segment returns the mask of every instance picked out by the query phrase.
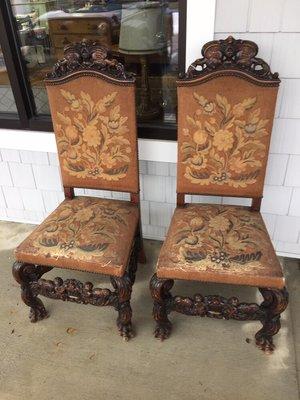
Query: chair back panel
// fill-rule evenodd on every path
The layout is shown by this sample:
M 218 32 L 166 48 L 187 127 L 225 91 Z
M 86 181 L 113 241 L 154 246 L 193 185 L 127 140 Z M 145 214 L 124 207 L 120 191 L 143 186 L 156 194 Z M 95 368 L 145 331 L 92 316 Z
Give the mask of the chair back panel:
M 272 78 L 270 83 L 266 78 L 258 79 L 252 74 L 245 72 L 245 67 L 235 63 L 234 67 L 220 64 L 214 71 L 202 71 L 189 78 L 178 81 L 178 166 L 177 193 L 184 193 L 248 197 L 258 197 L 262 196 L 265 174 L 279 82 L 278 78 Z
M 64 187 L 75 187 L 122 191 L 134 193 L 139 192 L 137 141 L 135 106 L 135 85 L 133 81 L 124 81 L 109 77 L 98 71 L 80 70 L 63 78 L 46 80 L 46 84 L 56 139 L 63 183 Z

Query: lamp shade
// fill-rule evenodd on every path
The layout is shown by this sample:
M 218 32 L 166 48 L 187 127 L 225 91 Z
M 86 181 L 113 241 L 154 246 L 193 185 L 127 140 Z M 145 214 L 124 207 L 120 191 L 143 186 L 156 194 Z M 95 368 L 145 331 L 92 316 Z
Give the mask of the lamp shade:
M 119 51 L 124 53 L 133 54 L 149 54 L 158 52 L 167 47 L 165 16 L 166 5 L 158 1 L 146 1 L 144 2 L 140 2 L 123 5 L 122 12 L 119 45 Z

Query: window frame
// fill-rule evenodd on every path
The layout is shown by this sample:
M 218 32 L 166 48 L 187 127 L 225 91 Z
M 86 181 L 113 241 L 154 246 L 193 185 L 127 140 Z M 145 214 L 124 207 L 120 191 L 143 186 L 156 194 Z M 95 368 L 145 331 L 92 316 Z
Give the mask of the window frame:
M 0 113 L 0 128 L 53 132 L 53 124 L 50 116 L 40 116 L 36 115 L 33 95 L 31 87 L 26 75 L 26 68 L 25 63 L 21 54 L 17 26 L 13 13 L 10 0 L 2 0 L 0 3 L 0 42 L 7 70 L 18 113 L 19 114 L 8 114 Z M 176 123 L 161 123 L 153 121 L 152 123 L 138 123 L 138 137 L 146 139 L 177 140 L 177 127 Z M 178 67 L 179 73 L 185 73 L 186 45 L 186 28 L 187 0 L 178 0 L 179 6 L 179 23 L 178 46 Z

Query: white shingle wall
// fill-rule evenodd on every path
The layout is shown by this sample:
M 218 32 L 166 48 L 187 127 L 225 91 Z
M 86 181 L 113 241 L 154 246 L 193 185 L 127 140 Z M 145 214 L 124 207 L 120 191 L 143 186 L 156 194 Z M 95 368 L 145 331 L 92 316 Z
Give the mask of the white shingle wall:
M 300 257 L 300 66 L 300 0 L 217 0 L 215 31 L 215 38 L 224 38 L 230 34 L 236 37 L 247 38 L 256 42 L 260 49 L 259 55 L 270 63 L 273 71 L 279 71 L 282 80 L 277 105 L 262 207 L 263 216 L 278 253 Z M 2 149 L 0 156 L 0 219 L 38 223 L 64 199 L 59 176 L 57 154 L 9 150 Z M 176 196 L 176 164 L 140 161 L 141 185 L 141 203 L 144 238 L 164 239 L 175 206 Z M 186 201 L 249 205 L 249 200 L 243 199 L 196 196 L 188 196 Z M 112 197 L 118 199 L 129 199 L 127 194 L 78 189 L 76 193 L 104 197 Z M 199 54 L 203 44 L 199 43 Z

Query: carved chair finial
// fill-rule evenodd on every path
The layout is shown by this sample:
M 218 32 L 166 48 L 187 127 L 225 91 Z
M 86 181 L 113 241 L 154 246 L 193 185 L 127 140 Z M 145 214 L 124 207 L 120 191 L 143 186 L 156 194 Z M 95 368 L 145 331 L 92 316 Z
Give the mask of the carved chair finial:
M 64 49 L 64 58 L 56 62 L 51 72 L 47 75 L 46 79 L 55 79 L 65 77 L 71 73 L 83 70 L 97 71 L 114 78 L 126 80 L 132 80 L 132 75 L 125 73 L 123 64 L 122 64 L 112 57 L 111 52 L 97 41 L 89 41 L 84 39 L 80 42 L 67 45 Z
M 197 77 L 216 70 L 222 70 L 231 69 L 242 70 L 257 78 L 265 80 L 278 80 L 278 73 L 272 73 L 268 64 L 263 60 L 256 57 L 258 50 L 258 46 L 253 42 L 248 40 L 236 39 L 230 36 L 225 39 L 211 41 L 205 44 L 201 51 L 203 58 L 198 59 L 190 65 L 187 72 L 183 77 L 188 79 Z

